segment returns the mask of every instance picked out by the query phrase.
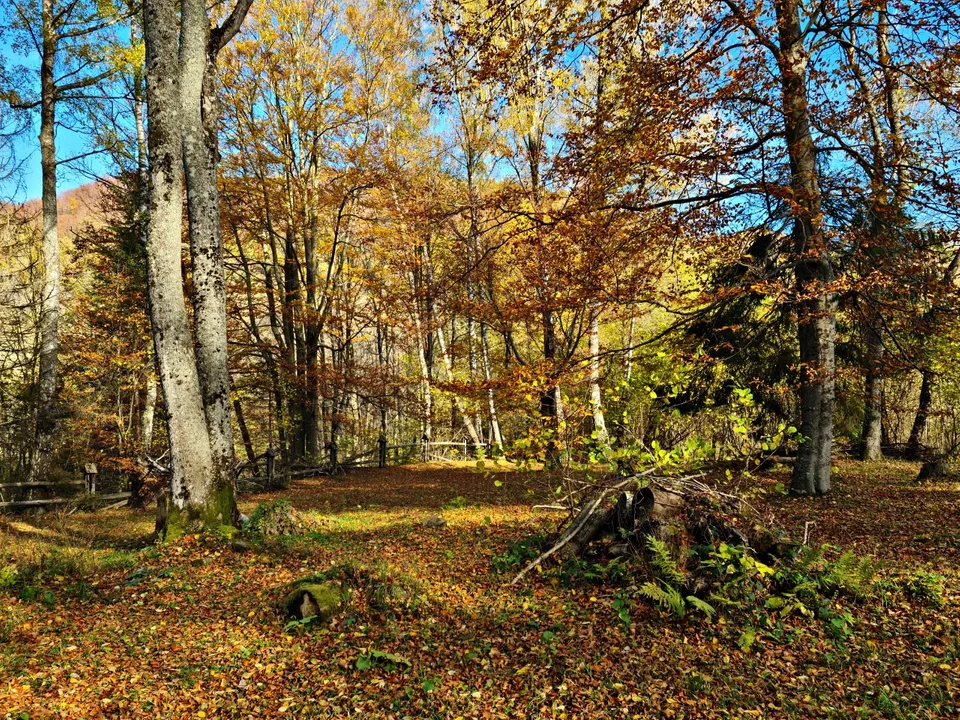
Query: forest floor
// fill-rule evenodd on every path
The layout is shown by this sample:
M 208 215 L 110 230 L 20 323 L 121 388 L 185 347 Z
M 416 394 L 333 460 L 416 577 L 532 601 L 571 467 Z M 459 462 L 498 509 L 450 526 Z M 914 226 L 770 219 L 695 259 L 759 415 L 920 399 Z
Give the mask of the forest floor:
M 775 516 L 794 537 L 802 537 L 806 522 L 810 543 L 829 543 L 882 559 L 886 590 L 866 602 L 836 599 L 837 611 L 848 614 L 839 631 L 831 623 L 795 614 L 756 632 L 752 644 L 743 642 L 746 619 L 722 615 L 712 622 L 697 613 L 678 620 L 643 602 L 624 605 L 617 587 L 543 573 L 510 587 L 510 542 L 554 529 L 563 516 L 531 507 L 550 494 L 543 474 L 482 473 L 468 467 L 433 465 L 358 471 L 343 477 L 298 481 L 283 496 L 318 524 L 315 532 L 238 552 L 214 536 L 189 536 L 162 546 L 143 545 L 153 526 L 152 512 L 128 510 L 0 518 L 0 653 L 0 718 L 266 718 L 270 717 L 445 718 L 960 718 L 960 483 L 912 484 L 918 466 L 906 463 L 865 464 L 839 461 L 833 495 L 815 500 L 788 499 L 774 490 L 785 469 L 755 479 L 764 488 L 752 502 Z M 325 628 L 289 626 L 275 609 L 289 583 L 306 575 L 348 563 L 405 590 L 394 603 L 356 602 Z M 430 514 L 442 514 L 447 526 L 427 529 L 421 521 Z M 279 494 L 243 497 L 244 512 Z

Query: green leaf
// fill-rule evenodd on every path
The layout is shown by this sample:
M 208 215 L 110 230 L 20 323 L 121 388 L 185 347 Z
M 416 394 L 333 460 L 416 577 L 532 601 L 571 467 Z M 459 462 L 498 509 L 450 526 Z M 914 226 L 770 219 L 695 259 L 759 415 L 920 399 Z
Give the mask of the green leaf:
M 740 636 L 737 642 L 743 652 L 749 652 L 756 639 L 756 630 L 749 626 Z

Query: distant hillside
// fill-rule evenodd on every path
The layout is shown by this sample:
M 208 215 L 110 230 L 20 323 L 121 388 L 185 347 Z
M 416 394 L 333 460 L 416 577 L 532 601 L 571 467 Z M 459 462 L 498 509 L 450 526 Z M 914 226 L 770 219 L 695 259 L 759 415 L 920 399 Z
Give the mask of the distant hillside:
M 73 231 L 92 221 L 101 213 L 100 206 L 105 190 L 103 184 L 99 182 L 90 182 L 73 189 L 58 193 L 59 230 L 62 237 L 70 237 Z M 33 199 L 23 204 L 22 209 L 39 223 L 40 219 L 41 205 L 40 199 Z

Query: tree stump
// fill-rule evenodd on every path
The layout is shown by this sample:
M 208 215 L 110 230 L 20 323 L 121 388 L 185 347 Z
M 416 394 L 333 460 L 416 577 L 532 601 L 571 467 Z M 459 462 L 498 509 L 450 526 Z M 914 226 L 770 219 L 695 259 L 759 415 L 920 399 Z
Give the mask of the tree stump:
M 311 618 L 317 618 L 317 622 L 323 623 L 327 622 L 340 612 L 343 606 L 343 592 L 340 584 L 332 581 L 322 583 L 304 583 L 288 594 L 283 603 L 287 615 L 291 618 L 297 620 L 303 620 Z
M 924 462 L 915 480 L 916 483 L 948 479 L 952 478 L 953 474 L 948 464 L 943 459 Z

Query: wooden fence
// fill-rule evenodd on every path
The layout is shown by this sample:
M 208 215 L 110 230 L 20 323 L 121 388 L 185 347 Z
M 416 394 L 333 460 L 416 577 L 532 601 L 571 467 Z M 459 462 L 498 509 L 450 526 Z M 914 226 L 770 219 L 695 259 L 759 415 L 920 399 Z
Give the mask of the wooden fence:
M 282 467 L 273 448 L 237 467 L 237 483 L 241 489 L 285 488 L 294 479 L 324 475 L 337 476 L 349 469 L 367 467 L 384 467 L 434 460 L 469 459 L 475 455 L 475 449 L 466 441 L 432 441 L 424 439 L 414 443 L 390 445 L 382 436 L 376 446 L 341 459 L 336 444 L 327 446 L 328 459 L 326 463 L 312 464 L 297 462 Z M 131 492 L 98 493 L 97 483 L 98 471 L 95 464 L 85 464 L 83 479 L 42 482 L 25 482 L 0 484 L 0 510 L 61 505 L 78 502 L 95 505 L 131 498 Z M 152 461 L 147 464 L 150 470 L 161 473 L 169 471 L 158 463 Z M 49 497 L 34 497 L 34 491 L 48 491 Z M 68 489 L 83 488 L 79 491 L 68 495 Z M 252 476 L 242 477 L 248 471 L 254 472 Z M 264 474 L 259 474 L 262 461 Z
M 126 499 L 131 496 L 131 492 L 122 492 L 102 494 L 98 493 L 97 484 L 98 469 L 95 464 L 89 463 L 84 465 L 84 478 L 75 480 L 41 481 L 10 483 L 0 483 L 0 510 L 8 508 L 13 509 L 62 505 L 80 501 L 93 505 Z M 48 491 L 52 496 L 35 498 L 34 492 Z M 82 488 L 82 492 L 74 492 L 71 496 L 65 493 L 71 488 Z
M 418 461 L 462 459 L 469 459 L 476 454 L 470 443 L 463 441 L 424 441 L 390 445 L 382 436 L 376 446 L 341 459 L 336 445 L 328 445 L 326 449 L 328 454 L 327 462 L 319 464 L 296 462 L 284 467 L 279 462 L 275 451 L 270 449 L 263 454 L 240 466 L 238 473 L 238 485 L 242 488 L 257 486 L 264 488 L 273 487 L 285 487 L 294 479 L 319 476 L 337 476 L 349 469 L 368 467 L 384 468 L 390 465 L 400 465 Z M 245 478 L 241 474 L 248 469 L 253 469 L 255 474 Z M 264 461 L 265 474 L 259 474 L 260 461 Z

